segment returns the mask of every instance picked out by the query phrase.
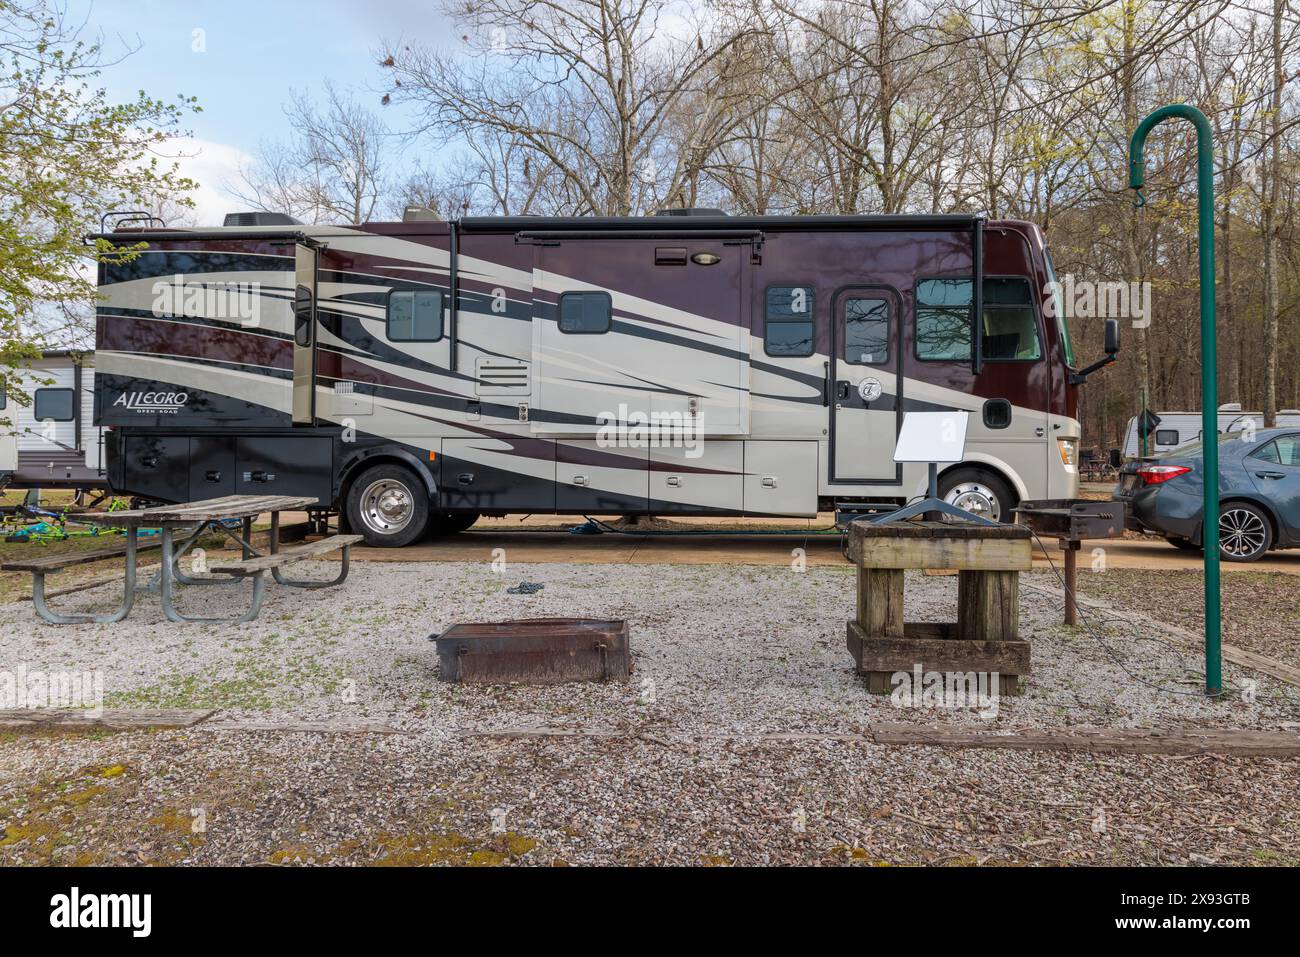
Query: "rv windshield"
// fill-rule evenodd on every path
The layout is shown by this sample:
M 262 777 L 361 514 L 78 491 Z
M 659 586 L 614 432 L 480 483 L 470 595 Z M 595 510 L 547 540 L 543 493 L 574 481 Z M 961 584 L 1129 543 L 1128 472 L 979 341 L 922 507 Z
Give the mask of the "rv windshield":
M 1075 364 L 1075 355 L 1065 313 L 1061 299 L 1060 288 L 1051 255 L 1044 244 L 1043 250 L 1050 293 L 1053 297 L 1055 307 L 1054 311 L 1066 363 L 1072 368 Z

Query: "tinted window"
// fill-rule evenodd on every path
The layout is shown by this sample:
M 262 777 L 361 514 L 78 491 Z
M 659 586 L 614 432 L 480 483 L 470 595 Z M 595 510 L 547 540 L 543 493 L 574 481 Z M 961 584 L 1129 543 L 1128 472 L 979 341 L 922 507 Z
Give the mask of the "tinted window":
M 889 337 L 889 304 L 885 300 L 871 298 L 853 298 L 845 300 L 845 323 L 843 360 L 852 364 L 876 364 L 888 362 Z
M 1267 462 L 1280 464 L 1280 456 L 1279 451 L 1275 442 L 1269 442 L 1252 453 L 1251 457 Z
M 0 386 L 0 411 L 7 409 L 7 392 Z
M 916 288 L 916 350 L 919 358 L 934 360 L 969 360 L 971 352 L 970 333 L 971 281 L 962 279 L 938 279 L 919 281 Z M 993 361 L 1038 360 L 1042 354 L 1028 280 L 1014 277 L 984 279 L 981 352 L 984 358 Z
M 811 287 L 800 286 L 774 286 L 767 289 L 765 297 L 765 351 L 772 356 L 812 356 L 814 345 L 815 290 Z
M 432 342 L 441 339 L 443 334 L 443 314 L 442 295 L 440 291 L 420 290 L 393 290 L 388 296 L 387 317 L 387 336 L 390 341 Z
M 1296 466 L 1300 464 L 1300 436 L 1289 435 L 1280 437 L 1275 440 L 1279 455 L 1280 464 Z
M 295 323 L 294 337 L 297 345 L 305 347 L 311 345 L 312 297 L 310 289 L 300 284 L 295 291 L 294 309 Z
M 611 321 L 612 300 L 608 293 L 598 292 L 563 293 L 559 300 L 558 325 L 560 332 L 590 334 L 605 333 L 610 329 Z
M 33 413 L 36 420 L 72 421 L 74 417 L 74 390 L 61 388 L 36 389 L 34 396 Z
M 1164 429 L 1155 431 L 1155 442 L 1160 445 L 1175 446 L 1179 445 L 1179 432 L 1176 430 Z

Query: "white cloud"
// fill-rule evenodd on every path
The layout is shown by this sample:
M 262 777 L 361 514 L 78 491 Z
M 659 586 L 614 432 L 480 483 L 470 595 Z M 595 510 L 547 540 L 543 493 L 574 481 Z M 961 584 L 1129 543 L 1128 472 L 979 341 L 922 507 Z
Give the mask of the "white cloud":
M 181 174 L 195 180 L 199 186 L 189 194 L 197 206 L 185 218 L 200 226 L 220 226 L 226 213 L 234 211 L 239 204 L 225 189 L 225 184 L 238 182 L 238 168 L 252 164 L 252 156 L 237 147 L 198 138 L 188 137 L 171 141 L 164 152 L 167 157 L 174 157 Z

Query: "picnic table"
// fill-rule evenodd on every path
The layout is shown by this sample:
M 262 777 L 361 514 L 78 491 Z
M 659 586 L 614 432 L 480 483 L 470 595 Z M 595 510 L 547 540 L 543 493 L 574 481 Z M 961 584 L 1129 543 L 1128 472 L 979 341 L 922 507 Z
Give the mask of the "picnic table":
M 132 609 L 135 594 L 140 591 L 158 591 L 165 616 L 175 622 L 245 622 L 257 617 L 264 597 L 266 575 L 269 571 L 278 584 L 298 588 L 323 588 L 343 583 L 349 572 L 349 547 L 362 538 L 358 535 L 336 535 L 306 543 L 282 548 L 279 541 L 280 513 L 318 505 L 316 498 L 275 495 L 232 495 L 203 501 L 81 515 L 80 520 L 125 530 L 125 541 L 102 549 L 9 562 L 0 566 L 0 570 L 27 571 L 33 573 L 33 602 L 40 617 L 55 624 L 86 622 L 112 623 L 125 619 Z M 115 611 L 102 615 L 62 615 L 49 608 L 45 594 L 45 577 L 63 568 L 124 554 L 126 560 L 122 603 Z M 252 595 L 248 610 L 239 615 L 221 618 L 188 617 L 176 609 L 173 600 L 176 584 L 232 587 L 247 578 L 252 578 Z M 207 572 L 219 577 L 197 578 L 180 571 L 180 560 L 209 532 L 221 533 L 241 546 L 242 559 L 218 559 L 208 563 Z M 298 580 L 286 578 L 280 569 L 289 564 L 342 549 L 340 573 L 332 580 Z M 142 529 L 158 529 L 162 555 L 159 571 L 147 585 L 137 586 L 136 554 L 142 547 L 138 537 Z M 271 517 L 268 551 L 260 552 L 251 545 L 253 519 L 268 512 Z

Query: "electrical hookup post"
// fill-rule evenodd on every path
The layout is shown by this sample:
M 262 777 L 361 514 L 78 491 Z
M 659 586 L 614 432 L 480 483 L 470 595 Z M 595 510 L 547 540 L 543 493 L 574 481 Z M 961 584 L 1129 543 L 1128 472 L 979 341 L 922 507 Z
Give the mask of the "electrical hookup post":
M 1159 108 L 1140 122 L 1130 141 L 1129 185 L 1135 192 L 1135 205 L 1140 208 L 1146 202 L 1140 190 L 1144 183 L 1143 147 L 1151 130 L 1166 119 L 1181 118 L 1193 123 L 1197 136 L 1197 170 L 1199 269 L 1202 369 L 1202 432 L 1204 485 L 1202 536 L 1204 563 L 1205 649 L 1205 682 L 1207 695 L 1219 695 L 1222 689 L 1220 635 L 1221 627 L 1219 529 L 1219 490 L 1217 398 L 1216 309 L 1213 182 L 1214 172 L 1212 133 L 1208 120 L 1199 109 L 1185 104 L 1174 104 Z

